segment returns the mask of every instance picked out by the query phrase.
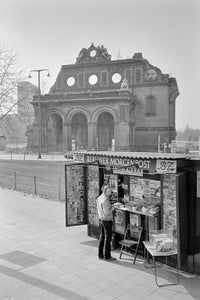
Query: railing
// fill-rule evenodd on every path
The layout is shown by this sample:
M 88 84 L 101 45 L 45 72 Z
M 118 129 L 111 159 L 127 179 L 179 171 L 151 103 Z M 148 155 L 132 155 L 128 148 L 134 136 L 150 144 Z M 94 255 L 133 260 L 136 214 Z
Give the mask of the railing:
M 7 153 L 3 151 L 0 151 L 0 159 L 17 160 L 38 160 L 38 154 L 32 154 L 22 153 L 18 153 L 10 152 L 12 153 Z M 66 160 L 63 154 L 42 154 L 42 159 L 39 160 L 57 160 L 62 161 L 60 160 L 66 161 Z

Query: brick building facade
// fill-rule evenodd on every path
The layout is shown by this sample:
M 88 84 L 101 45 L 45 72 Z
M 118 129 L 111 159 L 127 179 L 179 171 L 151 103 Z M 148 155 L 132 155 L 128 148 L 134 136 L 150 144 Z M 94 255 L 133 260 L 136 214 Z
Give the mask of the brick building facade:
M 41 96 L 41 122 L 42 126 L 41 133 L 41 141 L 42 151 L 64 151 L 84 149 L 91 150 L 109 150 L 114 149 L 118 151 L 157 151 L 159 135 L 161 143 L 170 143 L 176 136 L 175 123 L 175 101 L 179 93 L 175 77 L 170 79 L 168 74 L 163 74 L 160 69 L 152 65 L 142 57 L 142 53 L 135 53 L 131 59 L 112 60 L 105 47 L 92 44 L 88 49 L 83 48 L 76 59 L 76 63 L 62 66 L 55 83 L 50 90 L 48 94 Z M 36 150 L 38 146 L 38 100 L 36 95 L 32 101 L 35 117 L 34 122 L 29 128 L 27 134 L 29 147 Z

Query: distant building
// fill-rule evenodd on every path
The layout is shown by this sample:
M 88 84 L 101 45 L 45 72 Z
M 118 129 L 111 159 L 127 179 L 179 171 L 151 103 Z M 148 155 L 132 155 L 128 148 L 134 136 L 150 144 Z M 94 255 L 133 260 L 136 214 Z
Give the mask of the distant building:
M 198 154 L 200 153 L 199 151 L 200 141 L 188 141 L 174 140 L 176 141 L 172 141 L 171 148 L 172 151 L 170 152 L 177 153 L 183 153 Z
M 83 149 L 92 150 L 142 151 L 158 151 L 158 136 L 162 144 L 168 144 L 175 139 L 176 132 L 175 125 L 175 106 L 176 98 L 179 94 L 176 79 L 170 78 L 168 74 L 163 74 L 161 70 L 142 57 L 142 53 L 135 53 L 131 59 L 112 60 L 105 47 L 92 44 L 88 49 L 83 48 L 76 59 L 76 63 L 62 66 L 55 83 L 51 88 L 49 93 L 41 97 L 42 143 L 42 151 L 63 151 Z M 37 149 L 38 145 L 38 100 L 35 96 L 32 103 L 34 108 L 35 120 L 27 132 L 29 148 Z
M 34 112 L 33 107 L 30 103 L 33 99 L 33 95 L 37 92 L 37 88 L 33 85 L 27 81 L 23 81 L 18 83 L 17 90 L 17 103 L 15 113 L 10 113 L 4 116 L 0 124 L 0 131 L 1 135 L 5 137 L 5 142 L 6 140 L 5 146 L 6 150 L 11 149 L 16 149 L 25 148 L 27 144 L 27 139 L 26 134 L 27 126 L 33 122 L 34 116 Z
M 29 82 L 27 81 L 23 81 L 18 83 L 17 91 L 18 97 L 17 111 L 19 118 L 23 120 L 24 123 L 26 123 L 26 126 L 32 124 L 34 117 L 34 110 L 32 105 L 31 104 L 31 103 L 33 99 L 33 95 L 37 94 L 37 87 Z

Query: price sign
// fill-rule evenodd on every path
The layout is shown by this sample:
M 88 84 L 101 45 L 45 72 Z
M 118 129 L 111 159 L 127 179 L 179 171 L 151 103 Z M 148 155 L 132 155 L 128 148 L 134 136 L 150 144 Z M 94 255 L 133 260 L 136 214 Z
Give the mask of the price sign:
M 176 173 L 177 169 L 177 161 L 169 160 L 157 160 L 156 163 L 156 172 L 163 173 L 161 172 L 166 173 L 164 172 L 169 173 Z
M 73 156 L 73 160 L 76 162 L 80 162 L 84 163 L 84 154 L 82 153 L 74 153 Z

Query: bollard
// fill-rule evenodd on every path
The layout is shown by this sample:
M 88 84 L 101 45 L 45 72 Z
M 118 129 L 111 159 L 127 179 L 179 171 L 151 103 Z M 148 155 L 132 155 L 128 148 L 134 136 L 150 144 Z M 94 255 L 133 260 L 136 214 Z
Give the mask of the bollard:
M 36 195 L 37 190 L 36 189 L 36 176 L 34 176 L 34 194 Z
M 17 174 L 15 170 L 14 175 L 14 190 L 16 190 L 17 184 Z
M 61 190 L 60 192 L 61 186 L 61 179 L 59 177 L 59 188 L 58 195 L 58 199 L 60 202 L 61 194 Z

